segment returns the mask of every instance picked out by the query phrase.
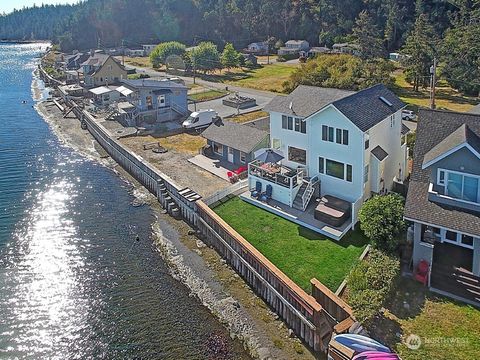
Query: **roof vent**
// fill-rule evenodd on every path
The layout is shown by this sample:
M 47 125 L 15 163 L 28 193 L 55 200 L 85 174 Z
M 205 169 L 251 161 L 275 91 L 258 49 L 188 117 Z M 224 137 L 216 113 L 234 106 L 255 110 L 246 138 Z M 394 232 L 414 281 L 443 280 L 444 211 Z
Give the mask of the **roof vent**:
M 387 105 L 390 107 L 391 107 L 394 105 L 384 97 L 382 96 L 381 96 L 379 97 L 381 101 L 382 101 Z

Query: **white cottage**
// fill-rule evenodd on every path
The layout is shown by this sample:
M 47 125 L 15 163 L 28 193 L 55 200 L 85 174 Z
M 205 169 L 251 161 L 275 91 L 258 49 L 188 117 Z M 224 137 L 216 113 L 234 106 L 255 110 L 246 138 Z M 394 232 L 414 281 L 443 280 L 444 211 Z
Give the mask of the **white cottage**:
M 403 142 L 401 112 L 405 105 L 401 100 L 383 85 L 379 85 L 357 92 L 307 86 L 298 86 L 289 96 L 276 96 L 266 108 L 270 115 L 270 131 L 271 147 L 282 152 L 285 158 L 272 174 L 265 165 L 254 162 L 250 164 L 249 175 L 249 189 L 255 189 L 259 181 L 262 185 L 262 192 L 270 184 L 272 191 L 271 199 L 283 208 L 282 212 L 294 214 L 292 220 L 339 240 L 357 221 L 358 211 L 363 202 L 376 193 L 380 194 L 391 190 L 394 182 L 403 182 L 407 172 L 407 145 Z M 315 204 L 312 200 L 326 197 L 333 203 L 338 203 L 338 212 L 331 210 L 332 216 L 338 216 L 345 221 L 334 226 L 320 222 L 315 212 L 320 204 Z M 268 210 L 276 207 L 267 205 Z

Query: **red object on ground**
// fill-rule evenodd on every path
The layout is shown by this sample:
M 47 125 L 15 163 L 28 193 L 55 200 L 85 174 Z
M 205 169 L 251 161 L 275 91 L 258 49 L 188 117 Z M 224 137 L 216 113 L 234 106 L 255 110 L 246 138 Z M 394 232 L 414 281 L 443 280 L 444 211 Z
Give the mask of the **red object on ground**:
M 233 173 L 230 171 L 227 172 L 227 177 L 230 178 L 233 176 Z
M 414 273 L 414 278 L 425 286 L 427 285 L 428 280 L 429 266 L 430 268 L 429 263 L 425 260 L 421 260 L 417 266 L 417 267 Z

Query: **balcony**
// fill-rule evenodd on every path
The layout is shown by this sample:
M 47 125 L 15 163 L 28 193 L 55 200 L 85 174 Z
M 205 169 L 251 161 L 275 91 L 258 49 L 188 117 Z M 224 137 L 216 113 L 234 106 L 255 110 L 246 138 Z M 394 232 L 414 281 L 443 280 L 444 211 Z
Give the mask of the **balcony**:
M 289 189 L 291 190 L 302 184 L 303 177 L 305 176 L 305 169 L 293 169 L 279 164 L 263 163 L 257 160 L 256 160 L 248 164 L 248 172 L 249 176 L 252 176 L 275 184 Z

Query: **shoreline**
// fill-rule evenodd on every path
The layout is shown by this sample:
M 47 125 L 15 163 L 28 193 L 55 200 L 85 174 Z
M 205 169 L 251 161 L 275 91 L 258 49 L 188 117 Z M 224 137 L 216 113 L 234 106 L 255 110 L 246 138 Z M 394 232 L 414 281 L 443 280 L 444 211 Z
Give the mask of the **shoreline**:
M 191 292 L 228 330 L 232 339 L 239 339 L 249 354 L 254 358 L 267 359 L 313 359 L 314 357 L 300 340 L 291 337 L 285 325 L 232 269 L 225 265 L 225 261 L 212 249 L 205 246 L 195 235 L 191 235 L 192 229 L 182 221 L 176 220 L 166 214 L 154 197 L 113 160 L 102 155 L 103 148 L 97 143 L 88 131 L 81 129 L 79 120 L 72 114 L 65 118 L 54 104 L 40 97 L 39 79 L 35 77 L 32 86 L 32 95 L 36 102 L 35 109 L 46 122 L 63 145 L 68 146 L 88 158 L 108 167 L 132 187 L 132 195 L 142 204 L 149 206 L 157 219 L 152 225 L 152 237 L 163 260 L 167 263 L 170 274 L 188 288 Z

